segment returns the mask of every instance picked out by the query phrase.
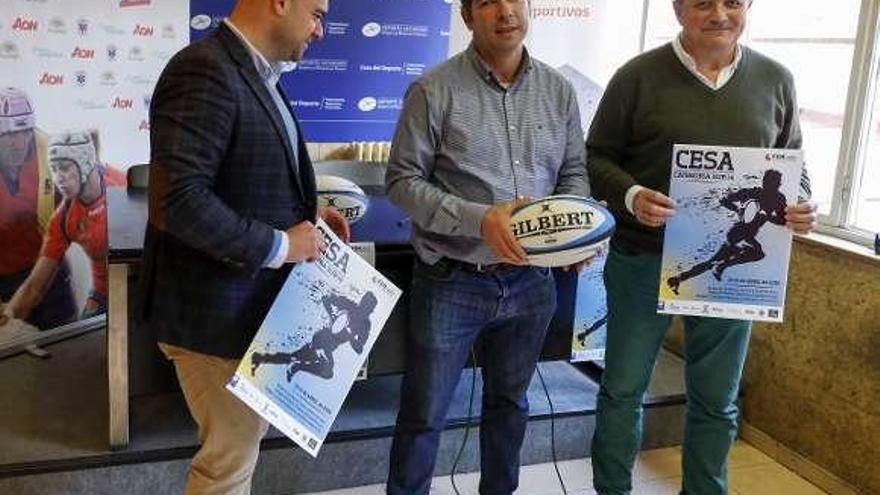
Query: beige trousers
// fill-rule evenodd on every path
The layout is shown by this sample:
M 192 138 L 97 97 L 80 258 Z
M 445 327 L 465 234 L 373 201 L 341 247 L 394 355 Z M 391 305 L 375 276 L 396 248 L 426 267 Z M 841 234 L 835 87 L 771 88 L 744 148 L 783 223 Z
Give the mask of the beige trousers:
M 260 441 L 268 429 L 268 424 L 224 387 L 237 367 L 238 361 L 204 354 L 159 342 L 160 349 L 173 363 L 190 412 L 198 426 L 198 433 L 201 446 L 193 459 L 189 471 L 185 491 L 185 495 L 250 495 L 252 475 L 258 458 Z

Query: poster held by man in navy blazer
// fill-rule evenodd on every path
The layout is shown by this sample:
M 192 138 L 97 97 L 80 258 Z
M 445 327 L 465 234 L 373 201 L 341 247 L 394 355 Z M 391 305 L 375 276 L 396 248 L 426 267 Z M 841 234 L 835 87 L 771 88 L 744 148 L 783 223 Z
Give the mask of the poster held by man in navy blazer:
M 401 293 L 399 289 L 349 246 L 343 242 L 320 220 L 316 226 L 325 238 L 326 250 L 313 262 L 297 264 L 288 277 L 227 387 L 231 392 L 310 454 L 316 457 L 360 370 Z

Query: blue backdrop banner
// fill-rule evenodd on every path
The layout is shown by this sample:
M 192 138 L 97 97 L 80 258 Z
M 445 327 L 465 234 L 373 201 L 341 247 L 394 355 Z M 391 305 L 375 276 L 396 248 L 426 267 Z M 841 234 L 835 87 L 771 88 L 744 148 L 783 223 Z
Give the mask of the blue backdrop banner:
M 312 44 L 296 69 L 282 77 L 282 83 L 302 124 L 305 136 L 310 142 L 381 141 L 390 140 L 409 84 L 431 67 L 447 58 L 451 0 L 332 0 L 324 25 L 324 40 Z M 191 42 L 207 35 L 231 10 L 235 0 L 191 0 Z

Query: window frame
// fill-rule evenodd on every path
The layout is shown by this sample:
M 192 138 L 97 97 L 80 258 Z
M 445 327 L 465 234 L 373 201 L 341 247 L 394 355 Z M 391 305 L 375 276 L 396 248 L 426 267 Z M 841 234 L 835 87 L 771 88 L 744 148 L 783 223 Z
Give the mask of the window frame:
M 867 165 L 866 154 L 874 105 L 879 104 L 877 83 L 880 49 L 878 34 L 880 27 L 880 0 L 862 0 L 861 4 L 846 102 L 840 149 L 832 195 L 831 211 L 826 215 L 820 215 L 817 231 L 869 246 L 873 244 L 873 233 L 854 225 L 854 213 L 861 188 L 859 183 Z

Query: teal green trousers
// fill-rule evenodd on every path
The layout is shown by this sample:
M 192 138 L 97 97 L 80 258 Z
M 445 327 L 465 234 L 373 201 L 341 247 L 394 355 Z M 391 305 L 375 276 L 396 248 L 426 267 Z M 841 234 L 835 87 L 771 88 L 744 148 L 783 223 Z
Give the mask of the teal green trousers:
M 604 271 L 609 310 L 606 364 L 599 395 L 595 434 L 592 445 L 592 460 L 595 490 L 602 495 L 628 495 L 632 489 L 632 469 L 642 438 L 643 407 L 642 403 L 657 357 L 670 323 L 671 316 L 656 314 L 661 257 L 650 254 L 626 254 L 612 248 Z M 686 419 L 683 446 L 683 484 L 681 493 L 685 495 L 727 494 L 727 458 L 737 434 L 738 420 L 737 396 L 752 325 L 747 321 L 701 317 L 685 317 L 686 388 L 687 392 Z

